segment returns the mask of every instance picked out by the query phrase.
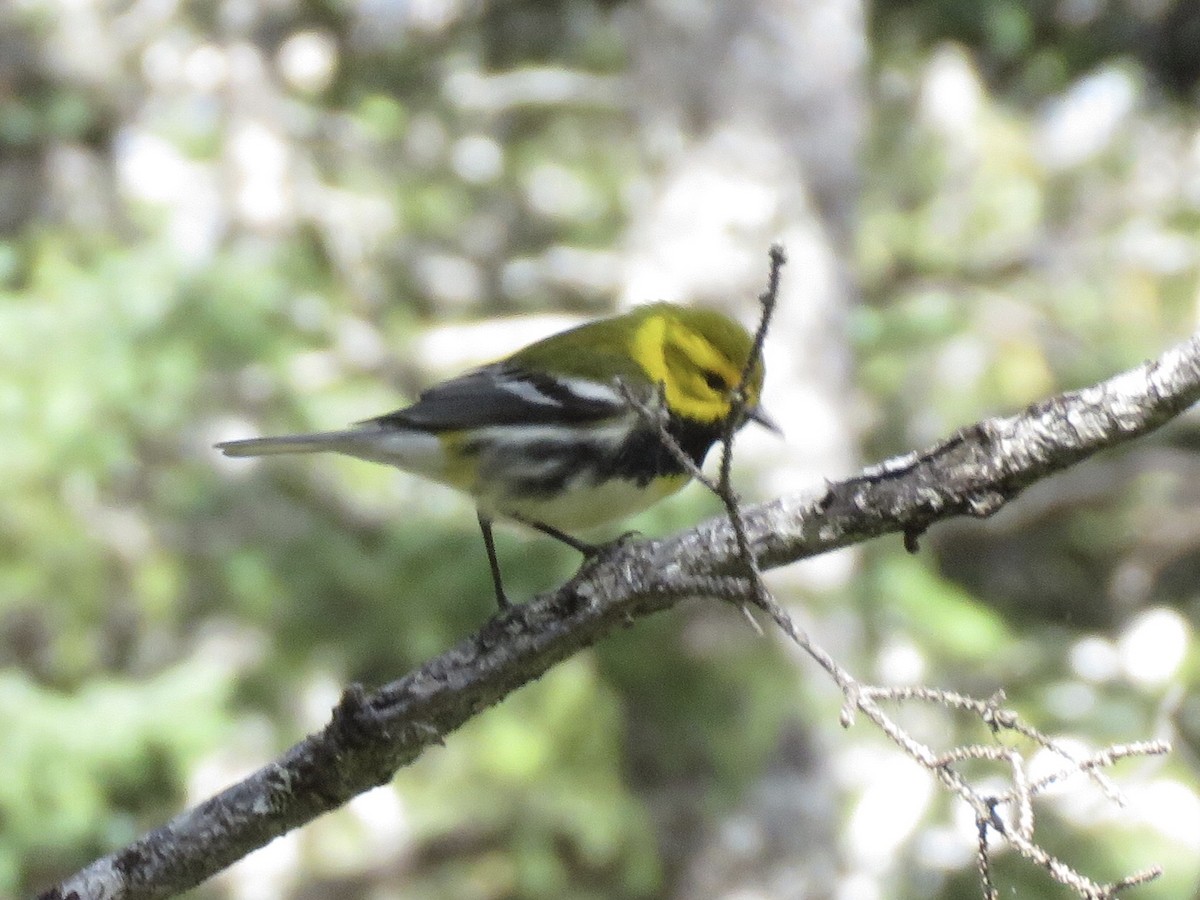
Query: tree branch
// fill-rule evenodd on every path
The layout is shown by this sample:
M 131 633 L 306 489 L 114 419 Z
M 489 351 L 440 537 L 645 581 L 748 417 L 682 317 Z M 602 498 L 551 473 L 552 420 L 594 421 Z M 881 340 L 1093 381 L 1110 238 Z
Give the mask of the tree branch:
M 756 592 L 730 518 L 722 517 L 666 539 L 623 543 L 589 564 L 561 588 L 497 614 L 471 637 L 404 677 L 369 694 L 356 686 L 347 690 L 327 726 L 252 775 L 117 852 L 99 860 L 42 894 L 45 900 L 167 897 L 192 887 L 258 847 L 375 786 L 484 709 L 613 630 L 700 592 L 754 598 Z M 1200 334 L 1149 362 L 1093 387 L 1052 397 L 1012 416 L 989 419 L 962 430 L 928 450 L 889 460 L 813 495 L 789 496 L 740 511 L 751 556 L 765 570 L 892 532 L 902 533 L 910 549 L 931 524 L 957 515 L 989 516 L 1033 483 L 1099 452 L 1155 430 L 1200 398 Z

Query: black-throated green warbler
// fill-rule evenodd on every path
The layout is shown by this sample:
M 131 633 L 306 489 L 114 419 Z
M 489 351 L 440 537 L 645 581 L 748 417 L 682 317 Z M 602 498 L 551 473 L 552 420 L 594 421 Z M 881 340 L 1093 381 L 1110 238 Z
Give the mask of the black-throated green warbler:
M 475 500 L 499 606 L 507 606 L 490 526 L 494 517 L 515 520 L 565 542 L 588 556 L 598 549 L 571 536 L 569 532 L 620 519 L 644 509 L 682 488 L 691 478 L 653 424 L 631 407 L 618 388 L 618 381 L 648 400 L 661 384 L 668 433 L 698 466 L 723 433 L 753 342 L 744 327 L 717 312 L 657 302 L 614 317 L 593 321 L 538 341 L 508 357 L 431 387 L 413 405 L 340 431 L 238 440 L 216 445 L 229 457 L 329 451 L 388 464 L 463 491 Z M 742 417 L 776 428 L 758 406 L 764 373 L 760 361 L 749 375 Z

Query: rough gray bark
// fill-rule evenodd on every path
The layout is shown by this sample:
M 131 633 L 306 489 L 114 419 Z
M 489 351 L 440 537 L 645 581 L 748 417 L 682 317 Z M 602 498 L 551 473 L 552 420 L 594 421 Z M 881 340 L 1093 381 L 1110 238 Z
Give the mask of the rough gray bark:
M 589 566 L 563 587 L 495 616 L 475 634 L 414 672 L 370 694 L 356 688 L 347 691 L 328 725 L 246 779 L 43 893 L 44 900 L 107 900 L 172 896 L 197 884 L 254 849 L 379 784 L 472 717 L 560 661 L 637 618 L 665 609 L 718 583 L 726 587 L 743 571 L 731 525 L 724 517 L 666 539 L 625 544 Z M 1200 398 L 1200 333 L 1154 360 L 1096 386 L 1046 399 L 1016 415 L 986 420 L 964 429 L 928 451 L 901 457 L 829 486 L 818 496 L 788 496 L 744 510 L 751 544 L 766 569 L 889 533 L 901 532 L 910 546 L 933 523 L 956 515 L 990 516 L 1027 486 L 1093 454 L 1155 430 Z

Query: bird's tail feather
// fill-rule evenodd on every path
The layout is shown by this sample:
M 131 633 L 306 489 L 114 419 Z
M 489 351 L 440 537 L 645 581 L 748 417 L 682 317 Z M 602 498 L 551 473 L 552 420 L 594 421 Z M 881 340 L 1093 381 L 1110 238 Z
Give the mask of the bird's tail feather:
M 362 436 L 360 432 L 352 430 L 255 438 L 229 441 L 216 444 L 215 447 L 229 457 L 249 457 L 293 453 L 344 452 L 360 443 Z

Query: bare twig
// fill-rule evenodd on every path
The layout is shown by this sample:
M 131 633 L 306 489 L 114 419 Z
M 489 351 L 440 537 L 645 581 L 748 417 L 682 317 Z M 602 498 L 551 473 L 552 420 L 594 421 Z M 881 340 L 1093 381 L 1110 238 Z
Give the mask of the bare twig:
M 770 265 L 767 290 L 759 297 L 761 311 L 750 354 L 744 364 L 722 435 L 722 449 L 717 489 L 716 493 L 723 503 L 736 539 L 739 557 L 743 560 L 753 589 L 753 603 L 773 615 L 773 601 L 764 584 L 757 558 L 750 544 L 741 510 L 740 499 L 732 487 L 731 476 L 733 453 L 733 438 L 747 411 L 746 391 L 754 372 L 760 365 L 764 343 L 777 302 L 782 268 L 786 262 L 786 253 L 780 244 L 774 244 L 770 251 Z M 744 614 L 753 621 L 748 610 L 743 606 Z
M 980 880 L 985 900 L 999 900 L 999 893 L 992 879 L 991 872 L 989 842 L 989 834 L 991 830 L 990 820 L 977 817 L 976 821 L 978 841 L 977 854 L 977 865 L 980 876 Z
M 724 504 L 745 576 L 740 579 L 708 579 L 708 592 L 739 605 L 748 615 L 747 601 L 768 613 L 779 628 L 832 677 L 844 694 L 842 724 L 851 725 L 856 711 L 862 713 L 906 753 L 973 808 L 978 830 L 978 866 L 983 895 L 990 900 L 999 896 L 991 874 L 988 832 L 998 830 L 1021 855 L 1046 869 L 1052 877 L 1088 900 L 1113 897 L 1119 890 L 1156 878 L 1160 869 L 1150 868 L 1110 885 L 1099 885 L 1045 850 L 1035 842 L 1033 798 L 1053 784 L 1077 774 L 1090 775 L 1113 801 L 1123 802 L 1115 786 L 1099 771 L 1128 756 L 1165 754 L 1171 749 L 1166 742 L 1158 741 L 1111 746 L 1085 759 L 1078 759 L 1041 732 L 1020 722 L 1014 712 L 1002 710 L 1003 692 L 983 701 L 952 692 L 922 687 L 888 688 L 861 684 L 826 651 L 797 626 L 768 590 L 747 532 L 740 501 L 731 484 L 733 438 L 746 410 L 745 390 L 759 359 L 777 298 L 781 269 L 785 261 L 783 249 L 773 246 L 767 291 L 760 296 L 761 314 L 750 357 L 745 365 L 723 433 L 719 476 L 715 483 L 700 473 L 670 435 L 663 417 L 651 418 L 651 409 L 637 402 L 630 391 L 624 393 L 645 421 L 657 428 L 662 442 Z M 1069 762 L 1061 771 L 1031 783 L 1027 776 L 1027 757 L 1017 749 L 999 745 L 964 745 L 939 754 L 907 733 L 878 706 L 876 700 L 906 701 L 919 700 L 974 713 L 993 733 L 1010 729 Z M 1006 763 L 1012 788 L 1000 795 L 982 793 L 953 767 L 966 760 L 988 760 Z M 860 479 L 884 478 L 912 470 L 938 453 L 937 447 L 929 454 L 918 454 L 865 471 Z M 1003 805 L 1015 807 L 1015 823 L 1006 826 L 997 811 Z M 906 548 L 915 552 L 918 532 L 905 529 Z M 974 509 L 994 503 L 989 493 L 986 503 L 971 499 Z

